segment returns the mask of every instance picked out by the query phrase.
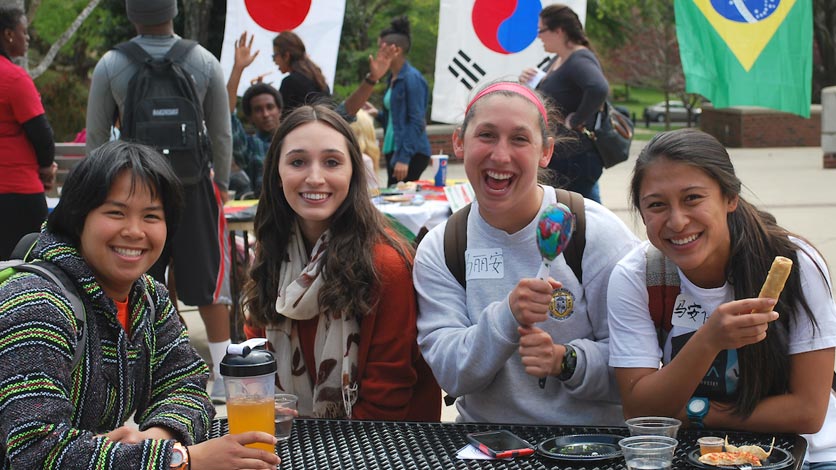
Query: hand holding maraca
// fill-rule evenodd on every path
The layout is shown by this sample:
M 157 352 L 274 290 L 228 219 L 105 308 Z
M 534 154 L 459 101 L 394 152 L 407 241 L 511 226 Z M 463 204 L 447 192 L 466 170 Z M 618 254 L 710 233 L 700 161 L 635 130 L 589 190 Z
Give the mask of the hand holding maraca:
M 542 263 L 537 275 L 539 279 L 549 279 L 550 265 L 564 250 L 568 245 L 574 230 L 575 218 L 570 209 L 560 202 L 548 206 L 541 215 L 536 230 L 536 241 L 542 257 Z M 554 348 L 549 337 L 549 345 L 542 344 L 548 351 L 547 357 L 533 357 L 537 354 L 529 352 L 538 350 L 531 347 L 538 345 L 544 337 L 545 332 L 538 328 L 524 328 L 520 330 L 522 336 L 520 353 L 528 370 L 532 365 L 532 361 L 553 364 L 554 360 Z M 540 388 L 545 388 L 546 376 L 542 376 L 539 381 Z M 530 334 L 536 334 L 538 339 L 532 338 L 523 338 Z M 551 302 L 551 291 L 548 298 Z

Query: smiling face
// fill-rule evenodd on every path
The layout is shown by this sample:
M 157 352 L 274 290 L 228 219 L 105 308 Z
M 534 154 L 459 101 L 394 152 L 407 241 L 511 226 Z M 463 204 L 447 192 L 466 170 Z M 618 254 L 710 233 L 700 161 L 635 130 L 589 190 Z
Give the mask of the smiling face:
M 320 236 L 327 230 L 336 211 L 343 203 L 348 195 L 353 170 L 346 139 L 340 132 L 319 121 L 314 121 L 299 126 L 285 136 L 282 142 L 278 166 L 279 177 L 284 195 L 293 211 L 297 214 L 299 223 L 306 242 L 312 247 Z
M 85 220 L 80 239 L 80 253 L 90 267 L 106 295 L 115 300 L 124 301 L 128 295 L 132 284 L 156 262 L 162 251 L 166 240 L 167 230 L 163 205 L 159 198 L 152 197 L 148 187 L 140 180 L 136 180 L 132 189 L 132 176 L 128 170 L 124 170 L 115 179 L 103 204 L 90 212 Z
M 281 110 L 277 105 L 275 97 L 271 94 L 266 93 L 253 96 L 250 100 L 250 106 L 251 112 L 249 118 L 257 129 L 263 132 L 273 133 L 278 127 L 280 122 Z
M 724 196 L 718 183 L 702 170 L 686 163 L 672 161 L 662 157 L 647 166 L 639 190 L 639 209 L 646 226 L 648 240 L 674 262 L 693 283 L 704 288 L 721 287 L 725 282 L 725 271 L 730 255 L 730 237 L 727 215 L 737 209 L 737 197 L 731 198 Z
M 454 151 L 457 157 L 464 159 L 465 170 L 479 203 L 480 213 L 489 224 L 510 233 L 518 231 L 530 222 L 539 210 L 542 199 L 542 191 L 537 184 L 538 167 L 545 168 L 551 157 L 553 146 L 553 138 L 543 143 L 539 112 L 533 103 L 520 96 L 494 93 L 481 98 L 473 106 L 464 136 L 459 129 L 454 135 Z

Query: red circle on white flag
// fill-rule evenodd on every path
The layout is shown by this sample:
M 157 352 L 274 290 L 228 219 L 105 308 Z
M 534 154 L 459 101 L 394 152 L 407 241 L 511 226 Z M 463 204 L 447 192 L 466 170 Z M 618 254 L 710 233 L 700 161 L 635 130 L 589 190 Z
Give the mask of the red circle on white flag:
M 311 5 L 311 0 L 245 0 L 245 5 L 248 13 L 253 20 L 261 27 L 273 32 L 279 32 L 294 29 L 303 23 L 309 13 Z

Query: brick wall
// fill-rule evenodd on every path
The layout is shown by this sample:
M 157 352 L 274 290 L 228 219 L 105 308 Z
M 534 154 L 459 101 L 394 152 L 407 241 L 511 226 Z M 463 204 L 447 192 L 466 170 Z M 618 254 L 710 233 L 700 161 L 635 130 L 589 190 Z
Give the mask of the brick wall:
M 456 127 L 453 125 L 428 125 L 427 130 L 431 149 L 433 154 L 446 154 L 452 159 L 456 158 L 453 152 L 452 141 L 452 135 Z
M 749 107 L 740 107 L 716 109 L 709 106 L 703 108 L 700 125 L 702 130 L 714 136 L 727 147 L 766 147 L 821 146 L 821 105 L 812 105 L 810 118 L 806 119 L 796 115 L 763 108 Z

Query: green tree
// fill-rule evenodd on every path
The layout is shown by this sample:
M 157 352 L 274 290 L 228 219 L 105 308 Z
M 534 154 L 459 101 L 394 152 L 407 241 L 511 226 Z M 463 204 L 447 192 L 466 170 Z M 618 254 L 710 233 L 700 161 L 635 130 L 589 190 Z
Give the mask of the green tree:
M 375 53 L 377 49 L 377 39 L 380 31 L 388 27 L 392 18 L 402 15 L 409 16 L 413 43 L 409 56 L 410 61 L 432 84 L 438 28 L 439 0 L 346 0 L 346 8 L 339 51 L 335 81 L 335 94 L 341 97 L 347 96 L 361 81 L 368 70 L 368 56 Z

